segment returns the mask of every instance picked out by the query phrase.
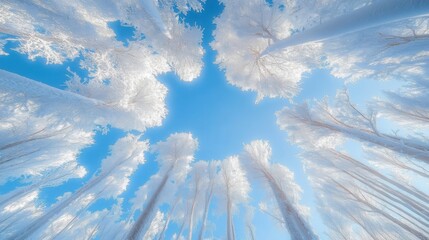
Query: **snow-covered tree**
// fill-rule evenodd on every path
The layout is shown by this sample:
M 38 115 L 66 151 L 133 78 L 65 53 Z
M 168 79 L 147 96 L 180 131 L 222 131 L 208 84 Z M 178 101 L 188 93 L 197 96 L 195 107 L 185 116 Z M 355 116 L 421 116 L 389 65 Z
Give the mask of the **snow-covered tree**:
M 181 11 L 185 11 L 184 6 L 190 6 L 190 9 L 200 11 L 202 7 L 199 1 L 175 1 L 176 4 L 165 4 L 172 1 L 161 1 L 145 0 L 141 1 L 135 0 L 122 2 L 110 1 L 94 1 L 90 3 L 83 1 L 70 2 L 62 0 L 45 2 L 35 1 L 4 1 L 0 10 L 3 14 L 0 18 L 0 31 L 8 36 L 7 41 L 15 41 L 20 44 L 15 50 L 28 55 L 31 60 L 40 57 L 45 58 L 48 63 L 62 63 L 68 59 L 73 59 L 83 55 L 103 54 L 106 50 L 115 52 L 120 55 L 127 56 L 128 60 L 117 63 L 121 65 L 132 63 L 132 59 L 137 60 L 145 57 L 134 51 L 136 47 L 124 47 L 120 41 L 116 40 L 114 31 L 109 27 L 110 23 L 118 21 L 122 24 L 130 26 L 136 30 L 133 42 L 138 42 L 137 46 L 150 45 L 153 50 L 160 54 L 179 75 L 183 80 L 190 81 L 198 76 L 203 64 L 201 60 L 203 51 L 200 45 L 202 34 L 198 28 L 185 25 L 178 17 L 174 6 L 182 6 Z
M 2 209 L 0 216 L 0 231 L 2 238 L 6 238 L 17 231 L 19 229 L 23 229 L 29 221 L 33 221 L 43 214 L 43 208 L 37 205 L 37 200 L 39 193 L 38 189 L 27 193 L 18 199 L 14 199 L 14 202 L 8 202 L 7 204 L 3 204 Z M 23 222 L 23 219 L 28 220 Z
M 219 173 L 220 167 L 221 162 L 217 160 L 213 160 L 208 163 L 207 174 L 208 181 L 206 182 L 207 184 L 205 189 L 204 200 L 204 207 L 201 226 L 199 233 L 198 238 L 200 240 L 204 239 L 205 230 L 206 228 L 208 215 L 210 207 L 211 202 L 213 198 L 215 191 L 215 187 L 218 171 Z
M 175 219 L 173 218 L 176 217 L 176 211 L 178 207 L 182 202 L 182 201 L 178 193 L 176 197 L 170 205 L 170 208 L 168 212 L 162 228 L 159 234 L 157 239 L 160 240 L 166 239 L 165 238 L 166 232 L 168 228 L 171 221 Z
M 210 161 L 199 161 L 194 163 L 190 172 L 189 173 L 187 181 L 183 184 L 182 189 L 178 191 L 177 196 L 178 198 L 182 199 L 175 216 L 177 224 L 180 226 L 179 230 L 175 235 L 176 239 L 186 238 L 189 239 L 193 239 L 196 234 L 199 238 L 203 238 L 204 234 L 211 201 L 212 201 L 215 191 L 215 181 L 219 167 L 220 162 L 215 160 Z M 194 227 L 198 225 L 199 220 L 201 220 L 201 228 L 197 232 Z M 176 202 L 175 200 L 174 207 L 177 206 Z
M 238 156 L 233 156 L 229 157 L 222 161 L 218 180 L 221 185 L 221 190 L 220 188 L 222 198 L 220 199 L 224 202 L 226 209 L 227 223 L 226 227 L 227 237 L 228 240 L 233 240 L 236 238 L 235 234 L 233 216 L 235 211 L 237 211 L 238 205 L 247 202 L 249 197 L 248 195 L 250 191 L 250 185 L 247 179 L 246 175 L 240 164 Z
M 194 163 L 190 172 L 189 175 L 190 178 L 188 186 L 190 186 L 188 199 L 190 199 L 189 223 L 188 226 L 188 234 L 187 239 L 192 240 L 194 229 L 194 225 L 196 225 L 195 220 L 202 218 L 198 216 L 202 213 L 201 208 L 202 199 L 204 195 L 202 194 L 208 184 L 207 180 L 210 180 L 205 177 L 208 173 L 207 171 L 209 166 L 207 162 L 203 161 L 199 161 Z
M 391 81 L 407 81 L 418 78 L 424 78 L 428 63 L 427 58 L 428 54 L 423 47 L 429 40 L 426 36 L 429 32 L 427 17 L 418 17 L 404 20 L 350 34 L 324 42 L 324 55 L 326 58 L 326 65 L 332 75 L 337 78 L 344 79 L 346 83 L 353 82 L 363 79 L 367 79 Z
M 302 155 L 306 169 L 319 200 L 322 204 L 322 212 L 333 234 L 338 235 L 343 234 L 342 238 L 392 239 L 396 236 L 406 236 L 410 239 L 423 239 L 429 235 L 427 221 L 428 200 L 429 196 L 403 181 L 386 176 L 376 169 L 334 149 L 324 148 L 319 148 L 315 151 L 309 151 Z
M 109 238 L 116 239 L 123 235 L 124 231 L 126 231 L 127 227 L 126 221 L 122 219 L 123 211 L 121 206 L 123 202 L 124 198 L 118 198 L 116 203 L 105 216 L 100 219 L 99 220 L 88 238 L 88 240 L 93 236 L 97 236 L 101 239 L 107 239 Z
M 244 153 L 242 157 L 242 162 L 248 166 L 249 172 L 253 172 L 256 178 L 262 179 L 263 183 L 268 186 L 271 190 L 270 192 L 276 200 L 278 208 L 281 213 L 284 223 L 292 239 L 318 239 L 309 225 L 302 211 L 303 207 L 298 204 L 299 196 L 302 190 L 293 180 L 294 174 L 286 167 L 280 164 L 273 164 L 269 162 L 271 155 L 271 148 L 268 142 L 259 140 L 244 146 Z
M 189 24 L 195 18 L 187 13 L 202 12 L 205 0 L 74 0 L 0 0 L 0 55 L 7 55 L 14 51 L 33 61 L 42 59 L 47 64 L 61 64 L 68 68 L 69 75 L 62 90 L 0 69 L 0 185 L 9 183 L 13 190 L 0 195 L 0 239 L 159 239 L 196 239 L 214 238 L 213 206 L 226 213 L 226 240 L 236 240 L 236 230 L 254 240 L 253 209 L 249 200 L 250 182 L 261 182 L 269 200 L 259 203 L 260 210 L 277 220 L 289 233 L 291 239 L 317 239 L 308 219 L 309 209 L 300 204 L 302 190 L 295 182 L 293 173 L 284 165 L 271 162 L 271 148 L 267 141 L 256 140 L 245 146 L 241 155 L 229 157 L 222 161 L 192 161 L 199 142 L 189 133 L 176 133 L 151 147 L 160 169 L 136 191 L 133 200 L 123 199 L 131 176 L 144 161 L 144 152 L 148 150 L 148 142 L 139 140 L 147 128 L 161 126 L 167 114 L 166 102 L 167 88 L 158 79 L 170 72 L 187 82 L 198 78 L 203 67 L 202 28 Z M 276 114 L 280 129 L 286 130 L 290 141 L 301 149 L 300 159 L 316 197 L 318 209 L 332 239 L 427 239 L 429 235 L 429 196 L 428 187 L 429 139 L 427 135 L 429 127 L 429 50 L 429 0 L 219 0 L 224 10 L 214 21 L 213 42 L 209 44 L 217 54 L 215 62 L 225 74 L 227 81 L 242 90 L 257 92 L 257 102 L 266 97 L 278 97 L 291 99 L 299 93 L 301 81 L 315 70 L 324 69 L 347 84 L 363 79 L 404 82 L 400 88 L 370 102 L 367 112 L 352 103 L 347 91 L 339 91 L 333 104 L 327 100 L 292 104 Z M 97 132 L 106 133 L 110 128 L 117 128 L 127 134 L 115 143 L 97 171 L 76 191 L 63 193 L 52 205 L 44 205 L 44 191 L 49 187 L 56 187 L 73 178 L 81 178 L 88 173 L 78 160 L 79 154 L 93 143 Z M 113 201 L 113 206 L 97 210 L 101 199 Z M 132 31 L 131 36 L 122 41 L 122 28 Z M 237 229 L 238 215 L 246 216 Z M 378 127 L 383 120 L 389 123 Z
M 248 234 L 248 239 L 253 240 L 255 240 L 255 227 L 252 222 L 254 215 L 254 211 L 253 207 L 247 206 L 246 211 L 246 227 Z
M 387 99 L 379 99 L 374 102 L 372 107 L 378 110 L 381 115 L 393 120 L 403 126 L 409 127 L 411 129 L 418 125 L 420 130 L 429 129 L 429 105 L 426 100 L 429 99 L 429 81 L 427 77 L 417 77 L 412 79 L 408 79 L 406 86 L 396 92 L 391 91 L 386 93 L 387 95 Z
M 381 79 L 403 79 L 422 70 L 427 64 L 427 54 L 423 46 L 427 45 L 429 4 L 423 0 L 404 1 L 400 0 L 356 1 L 326 0 L 328 1 L 277 0 L 271 1 L 254 0 L 250 1 L 221 1 L 225 7 L 223 13 L 215 20 L 216 26 L 212 46 L 218 53 L 216 62 L 224 69 L 228 82 L 246 91 L 250 90 L 258 93 L 257 102 L 264 97 L 274 97 L 293 98 L 299 91 L 300 81 L 313 70 L 322 68 L 330 71 L 332 75 L 349 82 L 365 78 Z
M 83 114 L 91 109 L 96 109 L 93 101 L 65 93 L 11 73 L 0 70 L 0 134 L 4 137 L 0 138 L 0 158 L 1 172 L 0 183 L 4 183 L 10 180 L 24 178 L 28 182 L 36 181 L 43 174 L 48 174 L 58 168 L 65 170 L 64 165 L 77 165 L 76 158 L 80 151 L 93 142 L 93 135 L 94 123 L 86 121 L 75 114 L 79 111 Z M 73 109 L 75 104 L 81 105 L 81 109 Z M 71 115 L 63 114 L 66 112 Z
M 330 229 L 329 236 L 335 239 L 391 239 L 397 236 L 407 236 L 411 239 L 424 239 L 428 236 L 427 227 L 427 203 L 429 195 L 414 179 L 427 179 L 425 142 L 420 140 L 382 133 L 377 126 L 377 116 L 373 111 L 365 114 L 356 106 L 351 103 L 347 91 L 339 91 L 334 107 L 329 106 L 328 101 L 318 102 L 312 109 L 306 104 L 297 106 L 293 109 L 285 109 L 278 113 L 278 123 L 283 129 L 287 129 L 290 140 L 302 148 L 302 157 L 305 169 L 318 199 L 320 212 L 325 222 Z M 349 149 L 343 144 L 355 140 L 362 145 L 362 150 L 367 153 L 367 161 L 361 158 L 357 159 L 344 151 Z M 418 151 L 420 155 L 412 151 Z
M 377 126 L 377 114 L 371 111 L 367 114 L 359 110 L 355 105 L 351 103 L 347 91 L 338 91 L 336 98 L 336 107 L 330 107 L 326 99 L 321 102 L 317 102 L 312 108 L 306 103 L 291 108 L 287 108 L 277 113 L 278 123 L 283 130 L 288 130 L 291 138 L 299 144 L 309 138 L 314 139 L 318 139 L 318 143 L 314 143 L 316 145 L 331 141 L 337 136 L 343 136 L 370 144 L 386 148 L 411 157 L 421 161 L 425 163 L 429 163 L 429 146 L 424 140 L 417 138 L 408 138 L 380 132 Z
M 297 94 L 300 80 L 302 75 L 318 65 L 319 48 L 318 44 L 294 47 L 280 53 L 271 54 L 262 58 L 260 54 L 266 47 L 280 39 L 286 38 L 290 34 L 289 29 L 293 28 L 293 23 L 288 19 L 287 8 L 279 1 L 273 1 L 272 6 L 262 0 L 254 0 L 250 1 L 220 1 L 225 6 L 222 14 L 215 20 L 216 28 L 213 34 L 216 39 L 210 44 L 217 52 L 216 62 L 224 69 L 228 82 L 246 91 L 250 90 L 258 93 L 257 102 L 266 97 L 281 97 L 290 98 Z
M 78 166 L 76 162 L 71 162 L 57 168 L 47 171 L 42 172 L 41 176 L 36 177 L 32 178 L 32 183 L 22 187 L 17 188 L 12 191 L 5 194 L 0 197 L 0 208 L 5 209 L 9 205 L 21 201 L 22 198 L 37 191 L 42 188 L 47 187 L 59 185 L 70 178 L 79 178 L 83 177 L 86 173 L 85 167 Z
M 31 236 L 44 233 L 43 227 L 48 225 L 48 230 L 53 227 L 56 234 L 69 224 L 75 217 L 74 215 L 90 206 L 96 200 L 100 198 L 108 198 L 115 197 L 122 193 L 126 188 L 129 181 L 129 177 L 134 171 L 138 165 L 144 163 L 144 158 L 143 153 L 148 149 L 147 142 L 142 142 L 138 140 L 139 136 L 129 135 L 115 142 L 111 149 L 111 155 L 106 158 L 102 163 L 101 170 L 98 175 L 91 178 L 87 184 L 73 193 L 67 194 L 60 199 L 57 203 L 48 209 L 42 214 L 30 222 L 25 228 L 11 236 L 10 239 L 25 239 Z
M 60 120 L 73 120 L 79 127 L 84 128 L 90 127 L 95 128 L 94 124 L 103 126 L 110 124 L 115 127 L 127 130 L 139 130 L 144 131 L 146 127 L 159 126 L 166 113 L 164 101 L 166 90 L 164 86 L 153 79 L 148 78 L 147 81 L 123 84 L 118 86 L 112 85 L 106 88 L 105 92 L 101 86 L 96 90 L 92 91 L 87 87 L 77 86 L 74 82 L 72 89 L 80 94 L 76 94 L 69 91 L 60 90 L 29 79 L 4 71 L 0 71 L 1 83 L 0 88 L 4 101 L 9 101 L 16 104 L 25 104 L 32 103 L 33 107 L 28 110 L 23 107 L 23 111 L 27 114 L 31 114 L 30 110 L 36 111 L 37 115 L 52 115 L 57 116 Z M 106 98 L 106 96 L 97 98 L 97 95 L 104 95 L 112 95 Z M 61 114 L 60 110 L 67 111 L 68 114 Z M 6 105 L 2 110 L 7 111 Z M 76 108 L 77 104 L 81 108 Z M 115 99 L 115 96 L 121 96 Z
M 136 221 L 132 223 L 132 227 L 126 237 L 128 239 L 138 239 L 145 234 L 148 230 L 149 225 L 153 218 L 158 205 L 166 201 L 174 196 L 175 190 L 185 179 L 190 169 L 190 164 L 193 160 L 193 155 L 198 145 L 197 140 L 193 138 L 191 134 L 187 133 L 176 133 L 169 136 L 165 142 L 160 142 L 153 146 L 151 150 L 158 154 L 157 161 L 160 167 L 158 173 L 152 176 L 149 181 L 136 191 L 135 196 L 132 200 L 133 206 L 131 212 L 132 216 L 136 210 L 142 210 Z
M 160 233 L 164 224 L 164 215 L 162 212 L 158 211 L 157 211 L 148 229 L 144 235 L 143 239 L 146 240 L 150 240 L 155 239 L 155 236 Z
M 203 65 L 202 58 L 204 51 L 201 46 L 202 32 L 200 28 L 193 26 L 189 26 L 179 19 L 178 13 L 186 14 L 189 11 L 202 11 L 202 1 L 196 0 L 185 1 L 158 0 L 160 1 L 148 0 L 141 1 L 132 1 L 121 3 L 122 15 L 121 21 L 125 24 L 135 27 L 135 39 L 144 39 L 154 50 L 157 53 L 163 57 L 183 81 L 191 81 L 199 76 L 201 70 Z

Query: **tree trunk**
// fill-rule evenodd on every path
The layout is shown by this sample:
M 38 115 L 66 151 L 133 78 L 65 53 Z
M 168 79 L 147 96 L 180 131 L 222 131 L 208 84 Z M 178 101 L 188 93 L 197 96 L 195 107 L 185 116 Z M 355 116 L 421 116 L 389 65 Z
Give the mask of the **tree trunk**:
M 280 40 L 266 48 L 260 55 L 263 56 L 292 46 L 299 45 L 311 42 L 316 42 L 358 31 L 409 18 L 422 16 L 429 13 L 429 1 L 425 0 L 385 0 L 376 2 L 358 9 L 354 11 L 328 21 L 303 32 L 292 35 L 286 39 Z
M 169 173 L 170 173 L 172 168 L 170 168 L 166 173 L 163 178 L 160 184 L 154 193 L 151 197 L 148 203 L 141 214 L 140 215 L 137 221 L 135 222 L 127 236 L 126 239 L 131 240 L 136 240 L 140 239 L 140 236 L 142 232 L 146 230 L 150 223 L 150 217 L 153 213 L 155 209 L 155 207 L 158 202 L 159 197 L 162 192 L 163 189 L 166 184 L 169 177 Z

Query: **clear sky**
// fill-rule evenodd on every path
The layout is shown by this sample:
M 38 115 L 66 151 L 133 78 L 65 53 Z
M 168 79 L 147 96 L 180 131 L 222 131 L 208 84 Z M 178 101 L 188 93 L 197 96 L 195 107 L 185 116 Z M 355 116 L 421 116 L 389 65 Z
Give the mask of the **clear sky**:
M 215 27 L 212 23 L 213 19 L 223 10 L 215 0 L 208 0 L 203 13 L 190 13 L 184 19 L 192 25 L 200 25 L 204 30 L 203 44 L 205 51 L 204 61 L 205 65 L 200 77 L 190 83 L 181 81 L 173 74 L 164 75 L 159 78 L 169 89 L 167 104 L 169 113 L 162 126 L 147 130 L 142 138 L 149 139 L 152 144 L 165 139 L 173 132 L 190 132 L 199 140 L 199 148 L 195 156 L 196 160 L 224 159 L 229 156 L 241 153 L 243 145 L 253 140 L 260 139 L 268 140 L 273 150 L 272 161 L 284 164 L 295 173 L 295 180 L 303 189 L 303 204 L 311 208 L 311 224 L 323 240 L 323 226 L 316 211 L 313 194 L 309 186 L 301 164 L 297 157 L 298 149 L 288 143 L 286 133 L 281 131 L 276 124 L 275 112 L 290 104 L 286 99 L 266 99 L 255 105 L 256 94 L 252 92 L 243 92 L 237 88 L 228 84 L 223 73 L 214 62 L 216 53 L 208 46 L 213 39 L 211 33 Z M 9 50 L 14 47 L 10 43 L 7 47 L 10 56 L 0 56 L 0 68 L 24 76 L 37 80 L 58 88 L 64 88 L 64 82 L 67 78 L 67 66 L 78 72 L 79 59 L 60 65 L 45 65 L 43 60 L 29 61 L 25 56 Z M 100 162 L 108 152 L 108 147 L 126 133 L 112 128 L 107 135 L 96 134 L 95 144 L 83 151 L 79 158 L 80 163 L 87 168 L 89 174 L 83 179 L 73 179 L 60 186 L 43 190 L 41 198 L 48 205 L 54 203 L 57 197 L 68 191 L 74 191 L 81 186 L 95 173 L 100 166 Z M 333 97 L 337 89 L 343 88 L 343 83 L 329 75 L 326 70 L 316 70 L 302 81 L 302 91 L 293 101 L 300 102 L 309 99 L 319 99 L 326 95 Z M 255 220 L 257 239 L 288 239 L 288 234 L 277 226 L 268 216 L 256 213 Z M 132 198 L 135 192 L 157 169 L 154 156 L 148 153 L 147 157 L 148 161 L 136 171 L 127 190 L 122 196 L 126 199 Z M 355 85 L 351 86 L 351 96 L 355 102 L 363 104 L 365 99 L 379 93 L 382 84 L 376 85 L 369 81 L 362 81 Z M 130 36 L 131 29 L 120 27 L 116 24 L 112 24 L 118 39 L 125 40 Z M 111 200 L 101 200 L 90 209 L 101 209 L 112 204 Z M 252 193 L 253 202 L 260 201 L 265 197 L 259 189 Z M 223 218 L 214 216 L 215 222 L 219 224 L 217 237 L 223 230 Z M 5 192 L 19 185 L 14 182 L 1 187 L 1 192 Z M 236 221 L 244 220 L 237 217 Z

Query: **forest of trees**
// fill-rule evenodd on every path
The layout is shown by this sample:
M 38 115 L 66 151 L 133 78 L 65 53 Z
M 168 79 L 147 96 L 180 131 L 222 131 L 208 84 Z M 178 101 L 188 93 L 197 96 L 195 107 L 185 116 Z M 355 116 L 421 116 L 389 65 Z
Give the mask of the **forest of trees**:
M 4 188 L 0 197 L 0 239 L 188 239 L 240 239 L 243 231 L 248 239 L 255 239 L 255 231 L 262 231 L 252 218 L 257 210 L 289 234 L 284 238 L 296 240 L 335 239 L 429 239 L 429 0 L 330 0 L 318 1 L 296 0 L 219 0 L 221 12 L 213 21 L 214 32 L 206 32 L 203 26 L 189 24 L 185 20 L 189 14 L 204 14 L 206 0 L 111 0 L 77 1 L 0 0 L 0 56 L 14 51 L 33 61 L 42 59 L 46 65 L 78 63 L 78 69 L 68 68 L 68 79 L 60 89 L 0 68 L 0 189 Z M 287 105 L 275 113 L 278 129 L 286 134 L 285 145 L 289 143 L 297 147 L 299 161 L 316 201 L 312 209 L 303 202 L 303 188 L 297 183 L 295 174 L 286 164 L 294 155 L 272 160 L 272 148 L 268 141 L 260 139 L 244 143 L 242 150 L 221 160 L 195 159 L 199 148 L 198 136 L 188 132 L 172 133 L 164 140 L 153 144 L 144 132 L 149 128 L 160 127 L 168 114 L 167 95 L 169 90 L 160 79 L 168 73 L 175 74 L 181 81 L 190 82 L 204 74 L 204 39 L 211 39 L 206 45 L 216 51 L 215 62 L 225 75 L 228 83 L 242 90 L 256 93 L 256 105 L 266 97 L 287 99 Z M 318 69 L 323 69 L 345 84 L 334 96 L 296 101 L 305 77 Z M 111 129 L 119 129 L 125 134 L 108 147 L 108 153 L 91 177 L 79 160 L 80 154 L 95 143 L 97 134 L 104 134 Z M 366 99 L 365 104 L 356 104 L 347 88 L 351 84 L 369 79 L 380 82 L 385 85 L 396 84 L 375 98 Z M 156 171 L 128 198 L 124 197 L 135 175 L 146 169 L 148 153 L 155 156 Z M 59 194 L 52 204 L 45 203 L 41 195 L 44 189 L 62 186 L 76 179 L 82 181 L 77 189 Z M 114 23 L 133 30 L 133 37 L 122 42 L 110 26 Z M 309 215 L 316 210 L 320 215 L 326 230 L 320 233 Z M 266 202 L 255 203 L 251 197 L 254 192 L 264 195 Z M 93 208 L 101 201 L 111 201 L 109 208 Z M 325 79 L 319 79 L 314 85 L 321 84 Z

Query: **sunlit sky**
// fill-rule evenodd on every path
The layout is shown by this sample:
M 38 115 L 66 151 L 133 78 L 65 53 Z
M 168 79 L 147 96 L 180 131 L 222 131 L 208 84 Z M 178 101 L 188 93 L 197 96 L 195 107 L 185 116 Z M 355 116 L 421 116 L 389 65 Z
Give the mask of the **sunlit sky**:
M 191 25 L 197 25 L 204 29 L 203 46 L 205 50 L 204 61 L 205 65 L 200 77 L 190 83 L 181 81 L 174 74 L 170 73 L 160 77 L 161 82 L 166 85 L 169 90 L 167 98 L 168 114 L 162 126 L 148 129 L 142 138 L 154 143 L 165 139 L 173 132 L 190 132 L 199 140 L 199 148 L 195 156 L 196 160 L 224 159 L 229 156 L 239 154 L 242 150 L 244 144 L 256 139 L 268 140 L 273 150 L 272 161 L 284 164 L 295 173 L 295 180 L 303 189 L 302 203 L 311 208 L 311 225 L 323 240 L 324 228 L 315 208 L 314 198 L 298 156 L 299 150 L 287 142 L 287 134 L 279 129 L 276 123 L 275 112 L 290 104 L 287 99 L 265 99 L 256 105 L 256 92 L 244 92 L 227 83 L 224 74 L 214 62 L 216 53 L 210 48 L 209 43 L 213 41 L 212 32 L 215 27 L 211 21 L 222 11 L 222 7 L 215 0 L 209 0 L 201 13 L 191 13 L 183 18 Z M 26 56 L 10 50 L 14 47 L 10 44 L 5 47 L 10 56 L 0 56 L 0 68 L 59 88 L 65 88 L 64 82 L 69 74 L 67 68 L 85 75 L 78 67 L 79 59 L 59 65 L 45 65 L 44 60 L 29 61 Z M 65 192 L 74 191 L 84 184 L 98 169 L 102 160 L 108 153 L 108 147 L 126 133 L 116 129 L 112 129 L 105 135 L 97 133 L 94 144 L 79 155 L 79 162 L 88 169 L 88 175 L 83 179 L 73 179 L 60 186 L 43 190 L 40 198 L 48 205 L 54 203 L 56 198 Z M 344 88 L 343 81 L 330 76 L 327 70 L 315 70 L 304 79 L 301 86 L 303 90 L 292 101 L 299 102 L 335 95 L 336 90 Z M 255 212 L 256 239 L 289 239 L 289 234 L 265 214 Z M 133 175 L 128 189 L 120 196 L 126 199 L 132 198 L 136 190 L 158 169 L 152 154 L 147 153 L 147 163 L 141 166 Z M 364 79 L 358 83 L 349 85 L 351 98 L 358 104 L 365 104 L 366 99 L 379 94 L 384 83 Z M 132 30 L 112 24 L 118 39 L 126 41 Z M 217 236 L 222 236 L 224 220 L 222 216 L 211 216 L 215 220 Z M 109 206 L 114 202 L 109 200 L 99 200 L 91 209 L 101 209 Z M 253 202 L 263 201 L 266 196 L 258 190 L 251 193 Z M 16 181 L 0 188 L 2 194 L 19 185 Z M 238 223 L 238 236 L 244 236 Z M 239 217 L 235 217 L 236 221 L 243 220 Z M 130 204 L 125 201 L 125 208 Z

